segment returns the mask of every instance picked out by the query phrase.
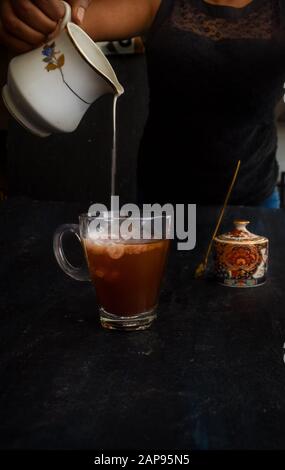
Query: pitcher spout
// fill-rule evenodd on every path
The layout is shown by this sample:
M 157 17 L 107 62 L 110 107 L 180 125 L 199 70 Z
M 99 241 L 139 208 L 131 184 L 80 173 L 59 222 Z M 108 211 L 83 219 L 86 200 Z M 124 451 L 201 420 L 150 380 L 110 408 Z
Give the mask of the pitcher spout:
M 102 77 L 111 85 L 114 90 L 116 95 L 120 96 L 124 93 L 124 89 L 119 82 L 117 77 L 110 63 L 98 45 L 90 38 L 86 32 L 82 30 L 79 26 L 73 23 L 67 23 L 67 31 L 73 43 L 78 51 L 81 55 L 98 74 Z

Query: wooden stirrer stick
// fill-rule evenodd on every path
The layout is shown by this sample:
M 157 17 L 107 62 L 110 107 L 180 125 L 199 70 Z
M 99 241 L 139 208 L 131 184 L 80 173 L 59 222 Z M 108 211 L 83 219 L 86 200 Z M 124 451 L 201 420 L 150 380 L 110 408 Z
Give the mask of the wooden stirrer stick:
M 204 276 L 206 269 L 208 261 L 214 239 L 216 236 L 221 224 L 224 214 L 226 208 L 228 204 L 229 199 L 240 169 L 241 161 L 239 160 L 236 167 L 234 175 L 229 188 L 221 211 L 214 231 L 210 242 L 204 259 L 203 262 L 198 265 L 195 271 L 195 278 L 200 278 Z

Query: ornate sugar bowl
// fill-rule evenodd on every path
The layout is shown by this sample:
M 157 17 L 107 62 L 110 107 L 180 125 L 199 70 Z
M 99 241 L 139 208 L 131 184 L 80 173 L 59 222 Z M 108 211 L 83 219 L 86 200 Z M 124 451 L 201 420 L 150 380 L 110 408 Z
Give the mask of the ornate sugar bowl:
M 256 235 L 248 231 L 246 227 L 250 221 L 235 220 L 233 230 L 227 233 L 215 237 L 214 242 L 214 269 L 217 280 L 224 285 L 232 287 L 253 287 L 261 285 L 265 282 L 268 264 L 268 247 L 269 243 L 266 237 Z

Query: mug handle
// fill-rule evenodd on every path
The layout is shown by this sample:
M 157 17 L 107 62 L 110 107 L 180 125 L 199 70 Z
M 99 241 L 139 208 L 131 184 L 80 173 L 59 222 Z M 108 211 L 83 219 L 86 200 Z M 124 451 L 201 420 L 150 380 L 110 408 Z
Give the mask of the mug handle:
M 81 267 L 74 267 L 68 260 L 65 255 L 63 247 L 63 238 L 66 233 L 73 233 L 81 243 L 79 228 L 78 224 L 63 224 L 55 231 L 53 239 L 53 248 L 55 257 L 59 265 L 64 272 L 69 276 L 76 280 L 81 281 L 90 281 L 89 271 L 86 266 L 82 265 Z
M 72 21 L 72 11 L 71 7 L 67 2 L 63 1 L 61 2 L 63 3 L 65 8 L 65 12 L 64 16 L 61 21 L 60 27 L 60 31 L 64 30 L 67 24 Z

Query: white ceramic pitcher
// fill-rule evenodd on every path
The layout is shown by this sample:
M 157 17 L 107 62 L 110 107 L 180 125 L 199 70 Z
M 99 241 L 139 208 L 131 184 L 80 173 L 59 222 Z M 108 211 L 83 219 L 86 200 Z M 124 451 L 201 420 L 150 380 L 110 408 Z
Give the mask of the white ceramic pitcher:
M 60 133 L 71 132 L 75 130 L 91 104 L 101 96 L 108 93 L 119 95 L 124 92 L 111 65 L 101 50 L 79 26 L 71 22 L 71 7 L 64 1 L 65 15 L 62 21 L 60 34 L 53 40 L 41 47 L 13 58 L 9 65 L 7 83 L 4 87 L 2 93 L 4 102 L 9 111 L 19 123 L 38 136 L 45 137 L 53 133 Z

